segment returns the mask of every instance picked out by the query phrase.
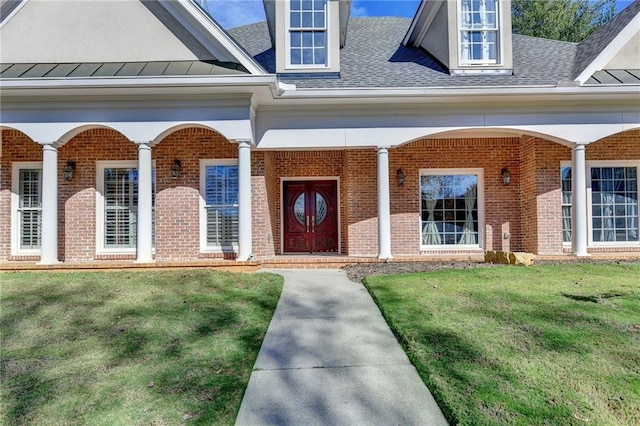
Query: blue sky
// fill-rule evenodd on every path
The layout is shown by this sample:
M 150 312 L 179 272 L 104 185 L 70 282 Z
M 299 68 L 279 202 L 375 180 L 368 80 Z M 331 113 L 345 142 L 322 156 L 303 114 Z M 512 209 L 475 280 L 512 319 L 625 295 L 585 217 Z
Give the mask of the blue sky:
M 223 27 L 227 29 L 255 22 L 264 21 L 265 19 L 262 0 L 206 0 L 208 5 L 209 12 Z M 392 16 L 413 17 L 421 0 L 352 0 L 351 16 L 355 17 L 372 16 Z M 618 11 L 630 4 L 634 0 L 618 0 Z

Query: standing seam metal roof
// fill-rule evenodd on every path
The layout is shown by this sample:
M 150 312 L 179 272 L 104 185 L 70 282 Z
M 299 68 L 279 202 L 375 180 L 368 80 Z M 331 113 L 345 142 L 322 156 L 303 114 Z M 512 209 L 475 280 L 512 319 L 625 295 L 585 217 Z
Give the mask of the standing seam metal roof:
M 0 70 L 0 79 L 17 78 L 58 78 L 71 77 L 75 78 L 94 77 L 126 77 L 159 76 L 196 76 L 242 74 L 249 73 L 243 66 L 236 63 L 213 61 L 155 61 L 153 62 L 139 62 L 75 63 L 18 64 L 2 64 Z

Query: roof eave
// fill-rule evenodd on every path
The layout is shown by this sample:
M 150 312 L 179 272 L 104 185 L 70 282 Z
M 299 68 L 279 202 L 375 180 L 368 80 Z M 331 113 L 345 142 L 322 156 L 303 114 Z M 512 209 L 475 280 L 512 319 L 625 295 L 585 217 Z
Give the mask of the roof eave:
M 553 85 L 546 86 L 526 86 L 492 87 L 488 86 L 478 87 L 457 87 L 385 88 L 331 89 L 318 89 L 284 90 L 278 98 L 283 99 L 331 99 L 340 100 L 355 99 L 370 100 L 374 99 L 387 100 L 402 98 L 407 99 L 447 99 L 454 102 L 472 99 L 482 99 L 488 102 L 499 99 L 503 100 L 508 98 L 521 100 L 538 98 L 542 99 L 546 98 L 581 99 L 637 99 L 637 94 L 640 86 L 636 85 L 620 86 L 583 86 L 561 87 Z

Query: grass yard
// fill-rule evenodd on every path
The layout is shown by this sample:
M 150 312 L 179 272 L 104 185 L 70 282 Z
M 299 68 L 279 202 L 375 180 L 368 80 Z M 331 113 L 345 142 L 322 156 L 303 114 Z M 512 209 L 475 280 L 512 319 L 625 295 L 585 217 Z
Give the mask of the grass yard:
M 465 270 L 445 270 L 429 273 L 373 277 L 365 279 L 365 284 L 451 423 L 474 425 L 487 424 L 640 425 L 640 264 L 581 264 L 555 266 L 477 268 Z
M 188 420 L 190 424 L 233 424 L 256 357 L 282 289 L 282 277 L 268 274 L 235 274 L 196 270 L 190 271 L 66 273 L 0 273 L 0 319 L 1 341 L 0 368 L 0 425 L 37 424 L 147 425 L 178 424 Z

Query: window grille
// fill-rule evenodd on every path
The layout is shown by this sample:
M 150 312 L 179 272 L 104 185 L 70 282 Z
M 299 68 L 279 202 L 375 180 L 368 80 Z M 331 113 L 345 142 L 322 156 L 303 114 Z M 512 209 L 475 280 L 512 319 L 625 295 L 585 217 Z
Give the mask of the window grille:
M 238 203 L 238 165 L 210 165 L 205 167 L 205 206 L 207 223 L 206 234 L 207 246 L 220 247 L 230 247 L 238 244 L 238 222 L 239 218 Z
M 42 213 L 42 169 L 21 169 L 19 172 L 19 202 L 18 211 L 20 235 L 19 240 L 21 250 L 26 249 L 39 249 L 41 245 Z

